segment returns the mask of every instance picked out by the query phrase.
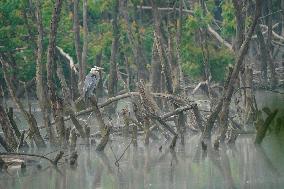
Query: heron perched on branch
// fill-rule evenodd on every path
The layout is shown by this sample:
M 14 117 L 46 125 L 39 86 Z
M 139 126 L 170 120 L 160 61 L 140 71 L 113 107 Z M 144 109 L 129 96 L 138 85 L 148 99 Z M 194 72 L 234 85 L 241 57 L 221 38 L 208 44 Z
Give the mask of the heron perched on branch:
M 100 70 L 103 70 L 103 68 L 95 66 L 95 67 L 91 69 L 89 73 L 85 78 L 83 90 L 83 93 L 85 101 L 87 101 L 87 99 L 93 95 L 94 95 L 96 87 L 97 87 L 98 82 L 100 78 Z

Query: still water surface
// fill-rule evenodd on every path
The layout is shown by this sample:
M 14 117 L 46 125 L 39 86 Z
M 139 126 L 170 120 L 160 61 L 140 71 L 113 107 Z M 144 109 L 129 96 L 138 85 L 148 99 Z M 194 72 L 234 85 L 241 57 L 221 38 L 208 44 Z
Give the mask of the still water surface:
M 69 151 L 65 152 L 65 158 L 59 162 L 59 168 L 60 172 L 49 166 L 48 162 L 39 159 L 43 168 L 39 169 L 35 166 L 28 166 L 26 171 L 12 170 L 8 170 L 8 174 L 3 172 L 0 178 L 0 189 L 63 189 L 120 188 L 124 189 L 147 188 L 161 188 L 165 189 L 180 188 L 184 189 L 189 188 L 197 189 L 214 188 L 218 189 L 223 188 L 247 188 L 258 189 L 275 188 L 280 189 L 284 188 L 284 128 L 282 128 L 279 133 L 272 132 L 265 138 L 261 147 L 256 147 L 253 143 L 254 135 L 242 135 L 237 140 L 235 146 L 229 147 L 220 147 L 220 151 L 215 151 L 209 147 L 207 152 L 203 152 L 200 146 L 200 135 L 187 135 L 185 147 L 180 147 L 179 141 L 175 152 L 171 152 L 168 147 L 170 145 L 164 141 L 159 141 L 159 143 L 151 144 L 149 148 L 145 148 L 143 144 L 139 142 L 137 150 L 131 144 L 117 165 L 116 159 L 120 157 L 123 152 L 131 141 L 131 138 L 126 139 L 122 137 L 111 137 L 111 141 L 105 149 L 105 153 L 101 154 L 96 153 L 94 145 L 87 148 L 81 144 L 77 149 L 79 156 L 77 168 L 72 168 L 63 160 L 68 157 Z M 272 108 L 278 108 L 283 110 L 284 99 L 283 95 L 264 93 L 263 92 L 256 95 L 257 101 L 260 107 L 264 106 L 268 106 Z M 54 151 L 54 149 L 50 149 L 40 153 L 45 154 Z M 53 158 L 57 153 L 53 153 L 46 156 Z M 279 116 L 284 115 L 281 112 Z M 162 146 L 162 150 L 158 149 Z

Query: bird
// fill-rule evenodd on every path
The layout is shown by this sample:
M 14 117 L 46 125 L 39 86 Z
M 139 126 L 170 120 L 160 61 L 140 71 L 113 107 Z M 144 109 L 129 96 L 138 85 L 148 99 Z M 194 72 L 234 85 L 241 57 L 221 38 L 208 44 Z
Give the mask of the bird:
M 104 69 L 96 66 L 92 68 L 91 69 L 89 73 L 85 78 L 83 90 L 84 100 L 87 101 L 89 97 L 91 97 L 94 93 L 97 86 L 97 84 L 100 78 L 100 74 L 99 71 Z

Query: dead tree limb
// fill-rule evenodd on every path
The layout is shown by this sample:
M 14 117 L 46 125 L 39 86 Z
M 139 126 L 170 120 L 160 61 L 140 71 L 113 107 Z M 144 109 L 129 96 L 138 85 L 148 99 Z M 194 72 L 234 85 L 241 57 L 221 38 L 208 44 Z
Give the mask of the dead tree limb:
M 63 57 L 69 62 L 69 66 L 72 71 L 77 75 L 79 74 L 76 66 L 72 57 L 61 48 L 58 46 L 56 46 L 56 48 L 62 57 Z

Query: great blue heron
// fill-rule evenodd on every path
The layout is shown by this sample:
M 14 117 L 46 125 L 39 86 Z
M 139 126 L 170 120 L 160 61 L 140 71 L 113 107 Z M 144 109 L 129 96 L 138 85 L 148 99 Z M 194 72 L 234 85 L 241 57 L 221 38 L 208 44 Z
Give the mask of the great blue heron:
M 99 71 L 103 69 L 103 68 L 95 66 L 95 67 L 91 69 L 91 70 L 87 76 L 85 78 L 83 90 L 83 93 L 85 101 L 87 101 L 89 97 L 91 97 L 93 95 L 95 90 L 97 86 L 97 84 L 100 78 L 100 74 Z

